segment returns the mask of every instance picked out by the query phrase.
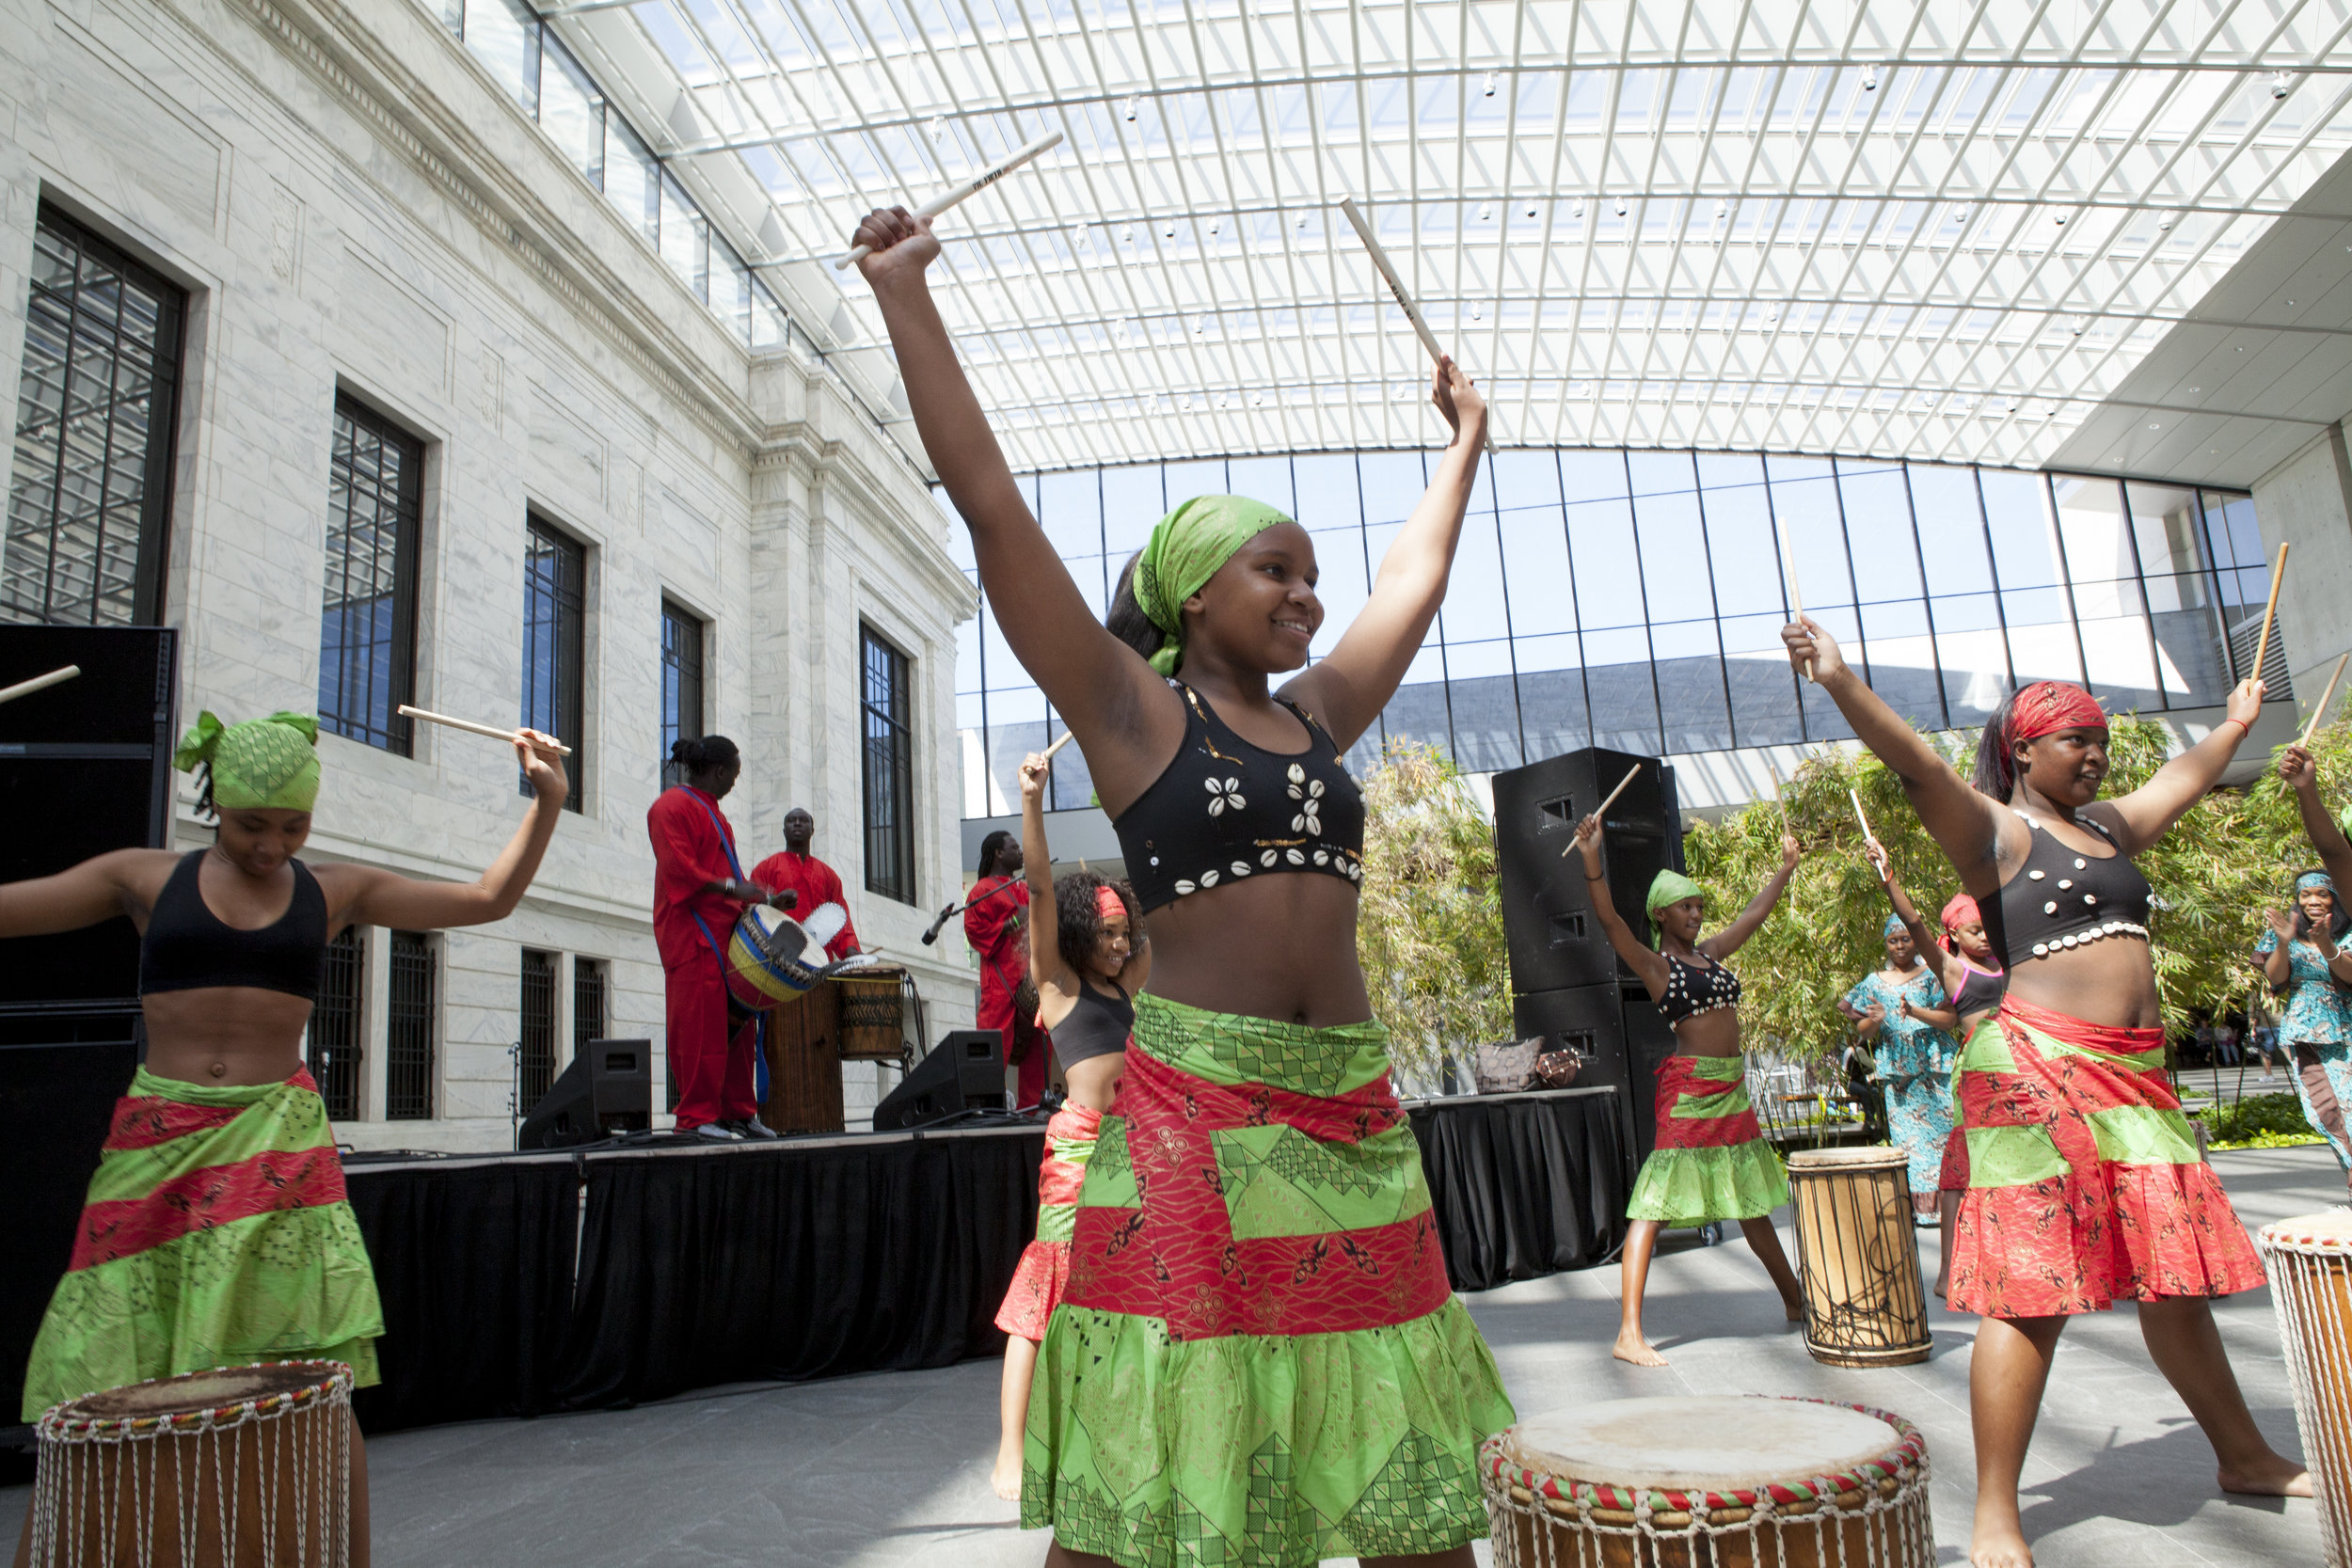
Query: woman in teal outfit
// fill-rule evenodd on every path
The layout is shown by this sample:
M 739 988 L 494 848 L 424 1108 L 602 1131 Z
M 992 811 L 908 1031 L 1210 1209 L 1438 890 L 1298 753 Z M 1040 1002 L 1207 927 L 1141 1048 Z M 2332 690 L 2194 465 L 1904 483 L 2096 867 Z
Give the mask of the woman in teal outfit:
M 1957 1022 L 1934 972 L 1916 952 L 1914 938 L 1900 915 L 1889 915 L 1883 933 L 1888 965 L 1857 982 L 1838 1006 L 1855 1024 L 1858 1038 L 1876 1057 L 1878 1080 L 1885 1098 L 1891 1141 L 1908 1155 L 1910 1186 L 1917 1224 L 1934 1224 L 1943 1153 L 1954 1123 L 1949 1085 L 1959 1049 L 1950 1032 Z
M 2313 869 L 2297 876 L 2293 913 L 2273 909 L 2264 911 L 2269 927 L 2253 951 L 2264 963 L 2265 979 L 2286 1003 L 2278 1036 L 2293 1065 L 2296 1088 L 2310 1124 L 2324 1135 L 2352 1182 L 2352 1135 L 2347 1135 L 2346 1106 L 2352 1103 L 2352 996 L 2330 970 L 2344 967 L 2345 939 L 2352 930 L 2328 872 Z

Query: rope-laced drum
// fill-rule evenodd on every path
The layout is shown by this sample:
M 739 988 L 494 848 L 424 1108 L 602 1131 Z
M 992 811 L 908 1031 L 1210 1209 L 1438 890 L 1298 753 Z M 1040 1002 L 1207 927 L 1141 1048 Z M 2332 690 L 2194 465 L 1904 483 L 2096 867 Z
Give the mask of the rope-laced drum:
M 1856 1405 L 1755 1397 L 1676 1397 L 1598 1402 L 1527 1420 L 1488 1439 L 1479 1452 L 1498 1568 L 1929 1568 L 1935 1560 L 1924 1437 L 1898 1417 Z
M 1899 1148 L 1878 1146 L 1798 1151 L 1788 1156 L 1806 1347 L 1815 1359 L 1828 1365 L 1857 1367 L 1897 1366 L 1926 1361 L 1932 1347 L 1918 1258 L 1906 1154 Z
M 290 1361 L 184 1374 L 93 1394 L 52 1407 L 36 1426 L 39 1456 L 33 1505 L 30 1562 L 39 1568 L 341 1568 L 351 1560 L 352 1372 L 337 1361 Z
M 2329 1568 L 2352 1568 L 2352 1214 L 2337 1212 L 2284 1220 L 2265 1227 L 2259 1233 L 2293 1386 L 2298 1427 L 2321 1519 L 2325 1560 Z
M 879 964 L 853 974 L 838 974 L 833 983 L 840 989 L 839 1054 L 843 1060 L 901 1061 L 906 1049 L 907 993 L 913 983 L 904 968 Z
M 823 965 L 823 948 L 843 929 L 848 916 L 840 905 L 827 902 L 810 912 L 804 923 L 766 905 L 755 905 L 743 911 L 727 945 L 725 981 L 730 994 L 739 1006 L 752 1011 L 766 1011 L 797 999 L 839 966 Z

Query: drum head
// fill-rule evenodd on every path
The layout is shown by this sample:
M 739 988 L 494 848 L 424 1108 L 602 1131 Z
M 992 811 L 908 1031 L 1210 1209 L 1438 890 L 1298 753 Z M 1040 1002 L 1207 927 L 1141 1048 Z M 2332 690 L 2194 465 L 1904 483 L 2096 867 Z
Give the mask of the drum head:
M 1778 1398 L 1693 1396 L 1607 1402 L 1548 1414 L 1519 1423 L 1505 1437 L 1504 1451 L 1515 1464 L 1555 1478 L 1636 1488 L 1725 1492 L 1773 1481 L 1800 1482 L 1815 1477 L 1844 1474 L 1898 1448 L 1902 1435 L 1887 1422 L 1847 1407 Z
M 288 1362 L 195 1372 L 104 1390 L 71 1402 L 62 1412 L 70 1418 L 108 1420 L 177 1415 L 218 1408 L 276 1396 L 286 1396 L 328 1383 L 338 1369 L 332 1362 Z
M 2278 1221 L 2263 1227 L 2259 1233 L 2263 1242 L 2269 1245 L 2328 1253 L 2352 1251 L 2352 1212 L 2332 1211 Z
M 1904 1150 L 1883 1145 L 1802 1150 L 1789 1153 L 1786 1159 L 1791 1170 L 1851 1168 L 1873 1168 L 1888 1165 L 1908 1164 L 1908 1157 Z

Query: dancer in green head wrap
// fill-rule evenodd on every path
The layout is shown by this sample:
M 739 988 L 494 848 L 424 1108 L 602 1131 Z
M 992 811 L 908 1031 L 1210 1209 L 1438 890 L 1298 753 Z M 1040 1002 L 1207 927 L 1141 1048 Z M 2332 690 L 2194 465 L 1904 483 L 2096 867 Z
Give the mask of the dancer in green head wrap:
M 139 982 L 149 1051 L 118 1107 L 65 1273 L 57 1281 L 27 1369 L 23 1418 L 100 1389 L 211 1367 L 264 1359 L 318 1358 L 345 1361 L 361 1386 L 377 1382 L 376 1338 L 385 1331 L 369 1260 L 348 1205 L 326 1109 L 301 1053 L 330 938 L 353 924 L 422 929 L 489 923 L 509 914 L 532 879 L 561 814 L 567 781 L 551 739 L 528 731 L 513 751 L 534 790 L 532 806 L 501 858 L 474 883 L 422 882 L 349 863 L 309 867 L 299 859 L 321 787 L 316 721 L 294 713 L 228 725 L 207 710 L 181 742 L 174 762 L 197 777 L 199 814 L 217 816 L 215 843 L 190 851 L 121 848 L 45 877 L 0 885 L 0 939 L 71 931 L 128 913 L 142 928 Z M 354 1431 L 354 1561 L 366 1562 L 364 1461 Z
M 1577 833 L 1593 908 L 1615 952 L 1640 977 L 1678 1041 L 1655 1076 L 1656 1147 L 1642 1165 L 1628 1210 L 1631 1224 L 1621 1259 L 1621 1323 L 1613 1353 L 1618 1359 L 1647 1368 L 1667 1365 L 1644 1334 L 1643 1312 L 1647 1269 L 1661 1228 L 1736 1221 L 1780 1292 L 1789 1321 L 1801 1317 L 1799 1289 L 1770 1216 L 1789 1196 L 1780 1161 L 1764 1142 L 1746 1090 L 1739 1019 L 1740 981 L 1724 961 L 1761 926 L 1784 892 L 1800 858 L 1796 839 L 1783 835 L 1783 865 L 1728 926 L 1702 941 L 1705 891 L 1689 878 L 1672 870 L 1658 871 L 1644 900 L 1655 945 L 1645 945 L 1615 909 L 1602 867 L 1602 825 L 1597 813 L 1583 819 Z
M 1354 1556 L 1466 1568 L 1487 1523 L 1476 1479 L 1477 1444 L 1514 1418 L 1487 1348 L 1446 1284 L 1417 1149 L 1389 1085 L 1386 1036 L 1373 1015 L 1356 949 L 1364 804 L 1341 762 L 1395 692 L 1440 604 L 1482 447 L 1486 410 L 1474 385 L 1448 362 L 1436 374 L 1431 400 L 1454 434 L 1353 624 L 1308 667 L 1323 619 L 1314 541 L 1275 505 L 1231 496 L 1201 496 L 1173 508 L 1122 577 L 1106 626 L 1099 624 L 1024 501 L 962 373 L 922 276 L 937 248 L 925 221 L 897 211 L 871 214 L 858 232 L 922 440 L 972 538 L 981 581 L 1006 639 L 1082 745 L 1093 788 L 1113 818 L 1156 957 L 1135 1008 L 1117 1115 L 1104 1115 L 1069 1223 L 1070 1275 L 1037 1349 L 1023 1452 L 1022 1521 L 1055 1530 L 1049 1564 L 1113 1561 L 1137 1568 L 1209 1560 L 1284 1568 Z M 1161 1168 L 1218 1171 L 1220 1201 L 1202 1207 L 1197 1185 L 1150 1176 Z M 1313 1148 L 1317 1172 L 1301 1187 L 1292 1148 Z

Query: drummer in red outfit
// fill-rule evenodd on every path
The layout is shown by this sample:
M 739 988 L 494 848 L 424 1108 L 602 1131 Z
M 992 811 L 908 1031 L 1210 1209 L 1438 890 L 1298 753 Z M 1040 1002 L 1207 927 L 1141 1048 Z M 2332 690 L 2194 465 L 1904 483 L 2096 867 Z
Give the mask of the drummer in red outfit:
M 797 915 L 803 920 L 823 904 L 831 903 L 842 906 L 845 921 L 840 931 L 825 947 L 826 959 L 834 961 L 861 951 L 853 923 L 849 920 L 843 883 L 831 866 L 808 853 L 814 832 L 814 818 L 805 807 L 795 806 L 787 813 L 784 824 L 787 849 L 762 861 L 754 868 L 753 880 L 767 887 L 798 894 Z
M 679 1085 L 675 1130 L 719 1140 L 777 1136 L 758 1121 L 755 1084 L 755 1024 L 747 1018 L 731 1018 L 721 957 L 745 905 L 765 902 L 781 909 L 794 908 L 794 895 L 741 875 L 731 827 L 718 806 L 740 773 L 739 752 L 727 736 L 707 736 L 675 742 L 672 759 L 686 770 L 686 783 L 664 791 L 648 811 L 647 827 L 656 860 L 653 926 L 665 974 L 667 1058 L 672 1080 Z
M 1018 1104 L 1025 1108 L 1039 1104 L 1047 1082 L 1046 1050 L 1035 1019 L 1036 1000 L 1032 991 L 1026 1010 L 1015 1003 L 1029 970 L 1026 933 L 1030 896 L 1024 876 L 1024 858 L 1019 839 L 1007 831 L 992 832 L 982 842 L 977 882 L 968 892 L 962 921 L 968 943 L 980 959 L 981 988 L 977 1027 L 1000 1030 L 1006 1061 L 1019 1067 Z

